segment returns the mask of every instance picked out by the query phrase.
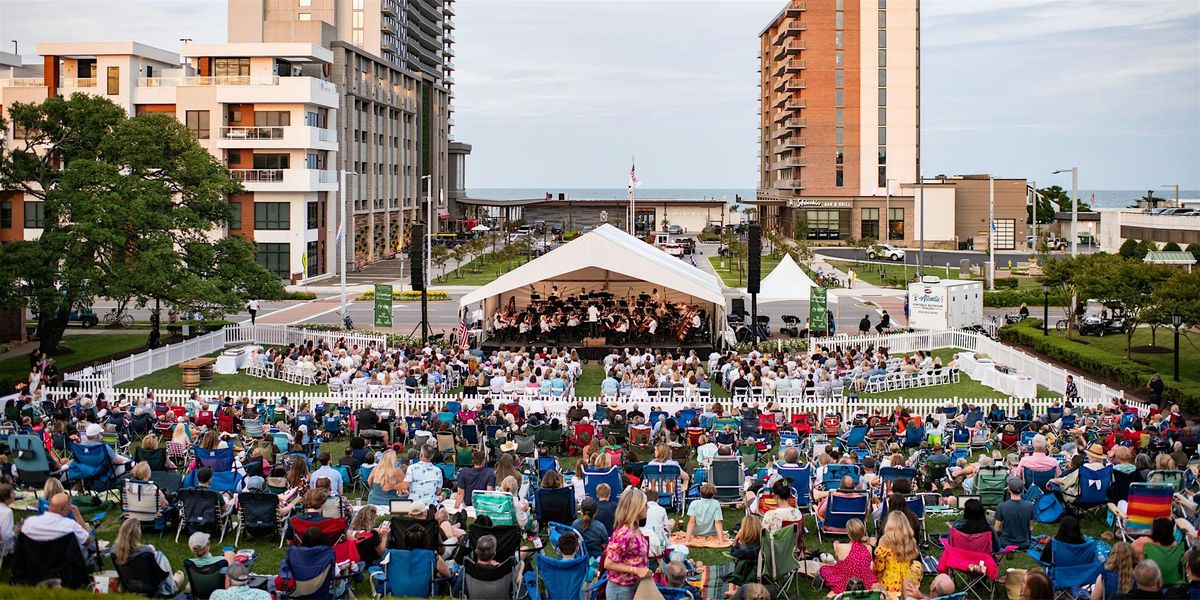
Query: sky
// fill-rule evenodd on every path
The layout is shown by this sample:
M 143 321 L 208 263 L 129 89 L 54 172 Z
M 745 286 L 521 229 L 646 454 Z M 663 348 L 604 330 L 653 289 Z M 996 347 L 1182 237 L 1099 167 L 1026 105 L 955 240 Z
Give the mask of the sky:
M 754 188 L 757 181 L 758 33 L 784 5 L 783 0 L 457 0 L 456 7 L 455 137 L 474 146 L 467 168 L 468 188 L 520 187 L 545 188 L 624 187 L 633 155 L 644 188 Z M 923 161 L 926 174 L 992 173 L 1069 186 L 1069 176 L 1052 176 L 1050 171 L 1079 166 L 1080 189 L 1147 189 L 1176 182 L 1186 189 L 1200 189 L 1200 3 L 1195 0 L 924 0 L 922 10 Z M 225 36 L 225 0 L 0 0 L 0 48 L 10 52 L 15 38 L 23 55 L 33 57 L 36 41 L 131 39 L 177 51 L 180 38 L 221 42 Z

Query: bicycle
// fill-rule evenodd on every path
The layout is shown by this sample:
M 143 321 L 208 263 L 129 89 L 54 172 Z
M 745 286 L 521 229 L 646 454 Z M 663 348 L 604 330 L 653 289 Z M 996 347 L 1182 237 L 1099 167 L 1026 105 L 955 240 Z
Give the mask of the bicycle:
M 132 326 L 134 322 L 132 315 L 125 313 L 118 314 L 115 309 L 103 315 L 102 322 L 105 327 L 117 327 L 128 328 Z
M 1064 319 L 1061 319 L 1056 322 L 1055 327 L 1056 331 L 1063 332 L 1067 331 L 1068 325 L 1068 320 Z

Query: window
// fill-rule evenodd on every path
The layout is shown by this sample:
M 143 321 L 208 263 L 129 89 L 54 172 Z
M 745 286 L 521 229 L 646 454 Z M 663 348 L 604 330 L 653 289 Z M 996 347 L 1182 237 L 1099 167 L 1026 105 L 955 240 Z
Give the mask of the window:
M 839 107 L 835 109 L 835 125 L 839 127 L 844 126 L 844 109 Z
M 881 29 L 886 28 L 886 10 L 878 10 L 878 27 Z
M 840 11 L 835 13 L 835 28 L 841 30 L 839 29 L 844 29 L 844 12 Z
M 844 67 L 844 51 L 835 51 L 835 67 L 840 68 Z
M 286 230 L 290 228 L 289 212 L 290 204 L 286 202 L 256 202 L 254 206 L 255 214 L 255 219 L 254 228 L 257 230 Z
M 43 228 L 45 220 L 45 211 L 44 202 L 40 201 L 24 201 L 23 205 L 24 215 L 24 227 L 28 229 L 31 228 Z
M 354 28 L 364 28 L 364 14 L 361 12 L 355 11 L 352 16 L 352 23 Z
M 7 229 L 11 229 L 13 226 L 12 222 L 13 218 L 12 211 L 12 200 L 6 199 L 0 202 L 0 228 Z
M 835 160 L 835 164 L 840 165 L 844 164 L 844 148 L 839 146 L 836 150 Z
M 835 106 L 839 107 L 844 106 L 844 90 L 840 88 L 835 90 Z
M 849 237 L 850 231 L 849 209 L 824 209 L 820 210 L 805 210 L 809 228 L 809 239 L 844 239 Z
M 882 146 L 878 148 L 878 165 L 886 165 L 886 148 Z
M 884 68 L 878 68 L 878 83 L 879 87 L 886 87 L 887 83 L 887 70 Z
M 311 21 L 311 13 L 303 12 L 298 14 L 298 21 L 304 22 Z
M 844 166 L 838 165 L 835 170 L 835 187 L 844 187 Z
M 882 88 L 878 90 L 878 106 L 883 107 L 887 105 L 887 98 L 886 89 Z
M 277 127 L 290 125 L 290 111 L 254 111 L 254 122 L 255 126 L 264 127 Z
M 865 239 L 869 238 L 878 240 L 879 234 L 879 208 L 862 208 L 860 214 L 861 223 L 860 226 L 860 239 Z
M 311 0 L 299 0 L 298 6 L 302 7 L 310 7 L 311 5 Z
M 905 235 L 905 220 L 903 208 L 888 208 L 888 240 L 903 240 Z
M 844 70 L 835 70 L 835 87 L 844 87 L 845 83 Z
M 886 145 L 886 127 L 878 127 L 878 145 Z
M 219 58 L 214 60 L 214 76 L 220 77 L 239 76 L 250 76 L 250 58 Z
M 317 229 L 319 225 L 319 204 L 316 202 L 307 202 L 307 229 Z
M 878 52 L 878 59 L 879 67 L 887 67 L 887 53 L 886 49 L 880 49 Z
M 886 9 L 886 0 L 879 0 L 879 9 Z
M 835 49 L 844 49 L 844 31 L 835 31 Z
M 278 170 L 290 168 L 290 155 L 286 154 L 254 154 L 253 159 L 253 169 L 263 169 Z
M 881 106 L 878 110 L 878 125 L 883 126 L 887 124 L 886 113 L 886 108 Z
M 107 95 L 120 95 L 120 67 L 107 67 Z
M 886 30 L 880 30 L 878 33 L 878 48 L 887 48 L 887 42 L 886 44 L 887 37 Z
M 209 111 L 192 111 L 186 111 L 186 126 L 196 139 L 209 139 L 210 135 L 210 115 Z
M 283 243 L 259 243 L 256 254 L 257 262 L 266 269 L 282 278 L 288 278 L 290 275 L 290 251 L 289 244 Z
M 835 143 L 840 146 L 840 145 L 844 144 L 844 132 L 843 128 L 838 127 L 835 131 Z
M 319 169 L 319 164 L 318 155 L 315 153 L 307 153 L 305 159 L 305 168 L 310 169 Z
M 881 163 L 878 167 L 878 181 L 877 185 L 880 187 L 887 187 L 887 177 L 886 166 Z
M 243 225 L 242 220 L 242 203 L 239 201 L 230 201 L 230 210 L 229 229 L 234 230 L 241 230 Z
M 835 9 L 841 11 L 839 10 L 844 10 L 844 0 L 835 0 Z
M 306 244 L 307 266 L 307 270 L 306 277 L 312 277 L 320 273 L 320 262 L 319 241 L 311 241 Z

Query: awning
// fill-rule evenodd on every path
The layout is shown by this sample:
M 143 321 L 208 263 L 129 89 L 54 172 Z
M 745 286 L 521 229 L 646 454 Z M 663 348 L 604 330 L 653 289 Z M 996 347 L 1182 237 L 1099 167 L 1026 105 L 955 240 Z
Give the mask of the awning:
M 438 214 L 440 219 L 449 219 L 450 215 L 448 209 L 442 208 L 438 208 Z

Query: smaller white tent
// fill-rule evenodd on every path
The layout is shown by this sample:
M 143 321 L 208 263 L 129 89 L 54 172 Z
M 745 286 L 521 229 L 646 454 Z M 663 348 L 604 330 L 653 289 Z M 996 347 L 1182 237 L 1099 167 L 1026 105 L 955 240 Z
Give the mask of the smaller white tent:
M 789 254 L 783 258 L 767 277 L 762 280 L 757 298 L 758 303 L 789 301 L 809 301 L 811 297 L 811 288 L 816 285 L 793 259 Z

